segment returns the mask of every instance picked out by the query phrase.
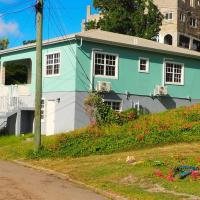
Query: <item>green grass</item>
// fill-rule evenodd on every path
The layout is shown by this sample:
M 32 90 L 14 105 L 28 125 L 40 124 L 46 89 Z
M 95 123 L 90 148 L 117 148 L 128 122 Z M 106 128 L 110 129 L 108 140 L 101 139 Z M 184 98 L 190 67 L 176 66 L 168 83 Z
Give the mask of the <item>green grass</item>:
M 162 147 L 151 148 L 142 150 L 138 150 L 121 153 L 117 153 L 109 155 L 100 155 L 77 158 L 72 158 L 68 157 L 64 158 L 53 158 L 33 160 L 25 160 L 28 162 L 36 166 L 40 166 L 66 174 L 73 179 L 80 181 L 86 184 L 102 190 L 133 199 L 152 200 L 167 199 L 183 199 L 183 196 L 177 196 L 181 193 L 198 196 L 200 199 L 200 192 L 199 188 L 200 180 L 194 180 L 189 177 L 181 181 L 177 176 L 175 182 L 170 182 L 165 179 L 158 178 L 154 174 L 156 170 L 160 170 L 163 174 L 167 175 L 170 170 L 180 165 L 193 165 L 197 166 L 200 165 L 199 156 L 200 158 L 200 143 L 191 143 L 193 144 L 181 143 L 183 144 L 169 145 Z M 127 156 L 134 156 L 139 164 L 127 164 L 126 161 Z M 149 190 L 155 189 L 156 185 L 157 185 L 169 191 L 165 192 L 150 192 Z M 155 161 L 160 161 L 164 165 L 157 166 Z M 132 178 L 127 180 L 127 176 Z M 174 194 L 175 192 L 179 194 Z
M 23 135 L 19 137 L 11 136 L 1 136 L 0 139 L 0 159 L 8 160 L 12 160 L 26 158 L 29 151 L 32 151 L 34 148 L 34 143 L 33 141 L 34 139 L 32 134 L 26 134 L 28 135 Z M 47 148 L 54 143 L 55 143 L 56 137 L 42 137 L 42 141 L 44 146 Z
M 183 180 L 178 178 L 173 182 L 154 176 L 157 169 L 167 176 L 171 170 L 180 165 L 189 165 L 200 166 L 200 105 L 196 105 L 189 107 L 172 110 L 162 113 L 150 115 L 145 115 L 134 121 L 121 126 L 112 125 L 100 128 L 93 126 L 78 130 L 69 134 L 63 134 L 59 136 L 46 137 L 42 137 L 43 145 L 43 150 L 38 154 L 33 154 L 33 141 L 31 141 L 32 135 L 28 135 L 19 137 L 0 137 L 0 159 L 14 160 L 20 159 L 33 165 L 51 169 L 67 175 L 71 178 L 82 182 L 87 185 L 118 195 L 126 197 L 132 200 L 161 200 L 192 199 L 191 195 L 196 195 L 200 200 L 200 192 L 199 187 L 200 183 L 200 179 L 194 181 L 190 176 Z M 134 164 L 130 164 L 126 163 L 127 156 L 134 156 L 138 163 Z M 34 157 L 36 159 L 29 159 Z
M 59 136 L 55 144 L 51 148 L 45 149 L 37 154 L 29 154 L 30 158 L 47 157 L 62 157 L 69 156 L 76 157 L 94 155 L 108 154 L 133 150 L 136 149 L 148 148 L 162 145 L 186 142 L 200 141 L 200 104 L 189 107 L 185 107 L 156 114 L 142 116 L 137 119 L 120 126 L 115 124 L 107 125 L 100 127 L 94 125 Z

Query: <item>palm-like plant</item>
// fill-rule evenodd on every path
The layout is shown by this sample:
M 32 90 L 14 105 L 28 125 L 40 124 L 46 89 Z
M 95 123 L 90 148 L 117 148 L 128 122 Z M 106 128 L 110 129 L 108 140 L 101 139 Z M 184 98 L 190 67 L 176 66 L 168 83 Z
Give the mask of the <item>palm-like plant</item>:
M 0 39 L 0 50 L 4 50 L 4 49 L 8 48 L 9 42 L 10 41 L 6 38 L 2 38 L 4 39 Z

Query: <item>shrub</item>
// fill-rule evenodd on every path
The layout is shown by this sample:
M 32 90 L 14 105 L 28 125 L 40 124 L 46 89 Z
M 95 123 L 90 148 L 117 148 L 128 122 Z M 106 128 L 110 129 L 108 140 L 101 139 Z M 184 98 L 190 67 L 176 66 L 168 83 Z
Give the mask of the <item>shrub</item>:
M 116 124 L 123 125 L 123 124 L 136 119 L 137 117 L 137 111 L 134 109 L 130 109 L 123 112 L 117 112 L 113 110 L 107 105 L 103 102 L 102 98 L 99 93 L 93 93 L 95 92 L 91 93 L 85 98 L 84 102 L 85 110 L 88 115 L 90 119 L 90 124 L 96 124 L 99 126 L 107 124 Z

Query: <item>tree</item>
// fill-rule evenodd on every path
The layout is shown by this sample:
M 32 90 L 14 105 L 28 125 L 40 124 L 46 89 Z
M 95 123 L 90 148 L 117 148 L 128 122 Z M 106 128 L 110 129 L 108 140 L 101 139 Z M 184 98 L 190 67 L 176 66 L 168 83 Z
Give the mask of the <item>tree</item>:
M 0 39 L 0 50 L 4 50 L 4 49 L 8 48 L 9 42 L 10 41 L 6 38 L 2 38 L 4 39 Z
M 101 13 L 100 18 L 98 22 L 93 21 L 86 24 L 86 29 L 91 29 L 95 28 L 107 31 L 130 35 L 144 38 L 148 39 L 152 39 L 154 37 L 158 34 L 160 30 L 160 26 L 162 25 L 163 16 L 157 7 L 153 2 L 153 0 L 93 0 L 94 7 Z

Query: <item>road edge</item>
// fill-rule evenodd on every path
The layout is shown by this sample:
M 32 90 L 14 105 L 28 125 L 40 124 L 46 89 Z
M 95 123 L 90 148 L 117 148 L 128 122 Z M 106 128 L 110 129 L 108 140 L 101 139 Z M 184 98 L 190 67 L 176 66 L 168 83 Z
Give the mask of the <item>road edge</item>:
M 128 198 L 108 192 L 105 191 L 94 187 L 86 184 L 80 181 L 70 178 L 69 175 L 65 174 L 49 169 L 42 167 L 36 166 L 29 163 L 24 162 L 19 160 L 13 160 L 10 162 L 12 162 L 25 167 L 34 169 L 38 171 L 46 173 L 46 174 L 55 176 L 63 180 L 65 180 L 77 185 L 81 187 L 92 191 L 103 196 L 108 198 L 112 200 L 129 200 L 129 198 Z

